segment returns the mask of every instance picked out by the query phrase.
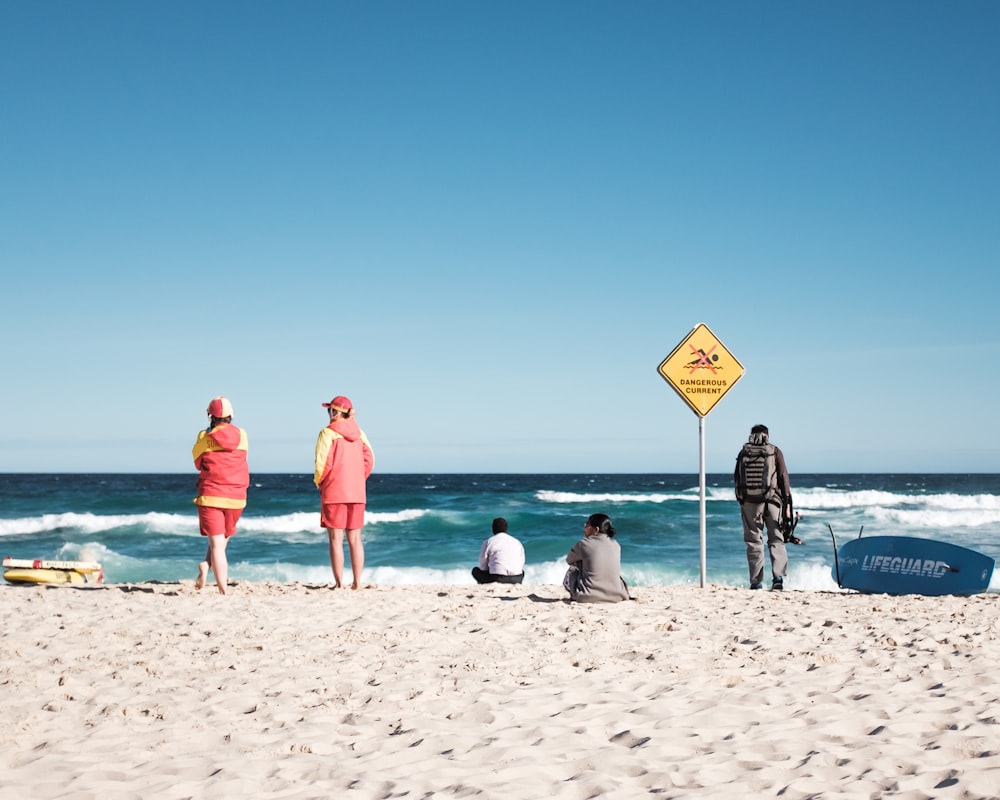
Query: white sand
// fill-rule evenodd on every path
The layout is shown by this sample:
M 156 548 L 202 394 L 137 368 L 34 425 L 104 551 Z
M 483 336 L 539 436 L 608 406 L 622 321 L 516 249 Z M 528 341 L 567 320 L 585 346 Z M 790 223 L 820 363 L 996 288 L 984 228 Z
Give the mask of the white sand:
M 4 634 L 0 664 L 0 798 L 368 798 L 481 797 L 485 798 L 802 797 L 988 798 L 1000 796 L 1000 595 L 935 598 L 689 587 L 637 588 L 638 601 L 605 606 L 567 604 L 559 587 L 377 587 L 358 592 L 306 585 L 238 584 L 226 598 L 184 582 L 84 589 L 0 586 Z

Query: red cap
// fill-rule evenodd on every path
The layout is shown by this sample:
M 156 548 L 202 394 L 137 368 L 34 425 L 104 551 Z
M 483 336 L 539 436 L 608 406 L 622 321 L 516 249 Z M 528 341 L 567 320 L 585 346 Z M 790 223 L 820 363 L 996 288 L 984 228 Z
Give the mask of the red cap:
M 347 413 L 353 409 L 353 406 L 350 400 L 344 396 L 336 396 L 328 403 L 323 403 L 322 406 L 326 408 L 331 408 L 341 413 Z
M 227 417 L 231 417 L 233 413 L 232 405 L 228 399 L 222 396 L 218 396 L 209 403 L 207 410 L 208 415 L 220 419 Z

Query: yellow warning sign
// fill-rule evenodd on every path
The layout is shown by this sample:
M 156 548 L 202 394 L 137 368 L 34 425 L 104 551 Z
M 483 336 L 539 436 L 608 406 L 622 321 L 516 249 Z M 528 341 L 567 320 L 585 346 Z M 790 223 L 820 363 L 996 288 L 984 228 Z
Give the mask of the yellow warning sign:
M 705 324 L 699 323 L 691 332 L 658 367 L 659 374 L 666 380 L 697 415 L 704 418 L 746 371 L 744 367 L 724 346 Z

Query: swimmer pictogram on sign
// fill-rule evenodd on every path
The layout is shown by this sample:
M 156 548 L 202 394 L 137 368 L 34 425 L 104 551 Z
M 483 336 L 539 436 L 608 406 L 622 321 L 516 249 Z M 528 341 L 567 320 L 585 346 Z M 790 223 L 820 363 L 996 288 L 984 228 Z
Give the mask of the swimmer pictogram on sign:
M 731 354 L 706 325 L 700 323 L 691 332 L 658 367 L 658 372 L 693 410 L 697 414 L 702 417 L 706 416 L 718 402 L 744 374 L 745 370 L 741 363 Z
M 710 362 L 717 362 L 719 358 L 718 354 L 713 356 L 711 350 L 707 353 L 701 349 L 697 349 L 690 344 L 691 349 L 698 357 L 687 364 L 691 367 L 691 374 L 700 367 L 704 367 L 710 369 L 716 375 L 716 371 Z M 713 346 L 712 351 L 716 348 Z

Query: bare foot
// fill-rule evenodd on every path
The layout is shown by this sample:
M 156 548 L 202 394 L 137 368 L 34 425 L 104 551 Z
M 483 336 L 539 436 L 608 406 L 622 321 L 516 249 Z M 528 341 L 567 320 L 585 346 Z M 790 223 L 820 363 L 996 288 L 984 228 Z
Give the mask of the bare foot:
M 200 590 L 204 587 L 206 583 L 209 566 L 207 561 L 201 561 L 198 566 L 198 576 L 195 582 L 195 589 Z
M 353 590 L 358 590 L 360 587 L 358 583 L 352 583 L 351 588 Z

